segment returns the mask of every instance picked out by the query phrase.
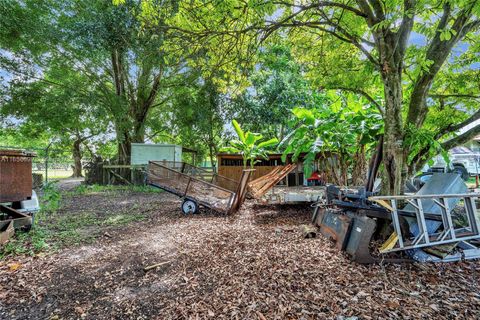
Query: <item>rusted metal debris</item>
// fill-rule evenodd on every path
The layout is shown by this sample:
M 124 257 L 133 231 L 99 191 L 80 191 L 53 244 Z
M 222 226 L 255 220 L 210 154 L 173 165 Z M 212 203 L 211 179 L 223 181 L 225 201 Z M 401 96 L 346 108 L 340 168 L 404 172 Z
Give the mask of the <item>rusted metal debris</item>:
M 280 185 L 276 185 L 259 199 L 259 203 L 266 204 L 291 204 L 312 203 L 324 198 L 325 198 L 325 193 L 326 187 L 322 186 L 294 186 L 292 187 Z
M 324 236 L 334 241 L 338 250 L 344 250 L 347 244 L 348 237 L 350 233 L 352 222 L 352 218 L 345 215 L 341 215 L 324 210 L 318 215 L 316 222 L 320 229 L 320 233 Z
M 25 200 L 32 196 L 32 158 L 36 156 L 35 154 L 20 150 L 0 150 L 0 203 L 5 202 L 15 202 Z
M 15 231 L 14 230 L 13 222 L 11 221 L 10 221 L 2 227 L 0 229 L 0 245 L 5 243 L 13 236 Z
M 19 204 L 23 201 L 30 199 L 32 196 L 32 159 L 36 154 L 20 150 L 0 150 L 0 203 L 12 203 L 12 207 L 6 205 L 0 204 L 0 244 L 7 242 L 9 238 L 13 236 L 14 232 L 19 229 L 28 230 L 32 227 L 32 217 L 16 210 L 15 208 L 20 208 Z
M 317 229 L 315 226 L 311 225 L 301 225 L 300 228 L 304 238 L 315 238 L 317 234 Z
M 319 227 L 322 234 L 335 242 L 338 249 L 347 252 L 355 262 L 370 263 L 377 261 L 385 261 L 394 262 L 412 260 L 423 262 L 445 262 L 480 258 L 480 223 L 477 218 L 478 212 L 474 201 L 480 195 L 466 192 L 466 187 L 460 176 L 449 173 L 437 173 L 417 193 L 403 196 L 373 196 L 363 188 L 356 191 L 350 190 L 343 190 L 334 186 L 327 186 L 327 200 L 317 203 L 312 220 Z M 396 256 L 386 256 L 393 252 Z M 377 257 L 371 256 L 372 251 Z
M 29 231 L 32 225 L 32 217 L 16 210 L 10 207 L 0 204 L 0 244 L 8 241 L 13 235 L 16 230 L 20 230 Z

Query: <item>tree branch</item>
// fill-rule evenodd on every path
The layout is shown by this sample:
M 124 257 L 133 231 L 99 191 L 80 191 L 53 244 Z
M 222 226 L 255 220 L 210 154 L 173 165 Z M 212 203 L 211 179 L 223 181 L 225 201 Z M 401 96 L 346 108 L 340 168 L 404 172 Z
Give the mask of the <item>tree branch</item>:
M 302 9 L 308 7 L 336 7 L 344 9 L 353 13 L 358 16 L 364 17 L 364 19 L 367 15 L 362 11 L 356 8 L 343 3 L 341 3 L 330 1 L 320 1 L 307 6 L 301 5 L 291 4 L 293 3 L 282 1 L 274 1 L 273 4 L 278 4 Z
M 465 26 L 465 29 L 468 29 L 468 32 L 477 28 L 480 26 L 480 19 L 473 21 Z
M 480 109 L 467 119 L 457 124 L 451 124 L 448 126 L 440 130 L 439 131 L 435 137 L 437 139 L 438 139 L 445 135 L 449 133 L 455 132 L 478 120 L 480 119 Z
M 385 20 L 385 14 L 381 4 L 380 1 L 376 0 L 369 0 L 370 4 L 372 7 L 375 13 L 375 16 L 380 20 Z
M 478 125 L 463 133 L 457 136 L 456 137 L 442 143 L 442 147 L 446 150 L 448 150 L 454 147 L 465 143 L 472 139 L 479 134 L 480 134 L 480 125 Z
M 374 66 L 378 69 L 380 68 L 380 64 L 376 58 L 360 43 L 358 42 L 356 37 L 350 34 L 344 29 L 338 25 L 331 22 L 311 22 L 293 21 L 289 23 L 274 24 L 275 30 L 281 27 L 299 27 L 303 26 L 317 29 L 332 35 L 342 41 L 352 44 L 359 49 Z M 330 30 L 321 26 L 329 25 L 334 27 L 340 31 L 340 34 L 334 30 Z M 268 37 L 274 30 L 269 30 L 266 35 Z M 359 40 L 364 41 L 364 38 Z
M 429 97 L 434 98 L 442 99 L 451 98 L 470 99 L 480 99 L 480 95 L 470 94 L 429 94 Z
M 403 57 L 405 53 L 407 47 L 408 41 L 411 31 L 413 27 L 414 19 L 414 9 L 417 3 L 416 0 L 404 0 L 404 11 L 403 15 L 402 22 L 398 31 L 397 36 L 396 44 L 399 55 Z
M 427 50 L 425 59 L 432 62 L 429 69 L 418 77 L 414 85 L 411 95 L 406 124 L 412 124 L 419 128 L 423 123 L 426 117 L 428 110 L 426 103 L 426 98 L 431 87 L 433 80 L 450 54 L 455 44 L 462 40 L 467 33 L 477 26 L 475 22 L 469 23 L 468 22 L 472 15 L 472 11 L 474 3 L 460 12 L 452 25 L 451 30 L 455 31 L 449 40 L 441 39 L 441 35 L 450 18 L 451 9 L 448 1 L 443 8 L 443 14 L 437 26 L 435 35 Z
M 370 28 L 377 23 L 378 19 L 375 16 L 372 10 L 372 9 L 367 1 L 368 0 L 356 0 L 357 3 L 361 9 L 361 10 L 366 16 L 366 18 L 368 25 Z
M 150 108 L 152 109 L 158 106 L 162 105 L 171 99 L 174 95 L 174 93 L 169 94 L 167 97 L 166 97 L 158 102 L 152 105 L 151 106 Z
M 380 67 L 380 62 L 365 48 L 359 42 L 356 36 L 353 35 L 344 28 L 337 23 L 333 22 L 322 10 L 321 14 L 328 24 L 334 28 L 336 28 L 334 30 L 330 31 L 330 33 L 335 34 L 337 30 L 339 31 L 342 36 L 350 40 L 346 41 L 351 43 L 355 46 L 364 54 L 375 67 L 379 69 Z

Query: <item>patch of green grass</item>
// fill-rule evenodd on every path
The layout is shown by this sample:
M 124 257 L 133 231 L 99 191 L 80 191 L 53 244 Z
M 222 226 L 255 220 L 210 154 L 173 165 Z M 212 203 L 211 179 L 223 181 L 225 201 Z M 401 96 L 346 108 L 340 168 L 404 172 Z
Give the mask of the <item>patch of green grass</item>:
M 61 200 L 61 194 L 55 182 L 49 182 L 44 185 L 43 190 L 43 196 L 41 200 L 41 207 L 40 214 L 51 212 L 55 212 L 59 209 Z
M 123 192 L 127 191 L 132 192 L 157 193 L 163 192 L 163 190 L 149 186 L 145 185 L 95 185 L 97 184 L 91 185 L 86 185 L 82 184 L 74 189 L 70 194 L 75 195 L 80 195 L 93 193 L 112 192 Z
M 91 229 L 87 227 L 87 230 L 81 229 L 68 229 L 56 231 L 51 233 L 49 240 L 55 244 L 55 248 L 57 248 L 74 245 L 78 245 L 88 243 L 93 243 L 98 235 L 98 229 L 89 230 Z
M 67 214 L 58 215 L 51 217 L 53 223 L 53 229 L 61 231 L 70 230 L 74 230 L 86 226 L 97 225 L 99 224 L 97 216 L 92 212 L 83 212 L 77 213 L 71 215 Z
M 60 249 L 62 247 L 84 243 L 92 243 L 98 235 L 102 233 L 102 228 L 114 227 L 145 219 L 147 215 L 139 214 L 135 214 L 142 206 L 133 205 L 128 212 L 104 212 L 100 217 L 96 212 L 86 211 L 65 212 L 59 211 L 61 207 L 62 195 L 59 191 L 55 183 L 50 183 L 44 186 L 43 195 L 41 202 L 41 210 L 35 214 L 35 224 L 30 232 L 16 232 L 14 237 L 6 244 L 0 248 L 0 259 L 10 256 L 17 255 L 34 255 L 43 251 Z M 122 192 L 126 191 L 147 192 L 159 192 L 155 189 L 144 186 L 97 186 L 99 185 L 87 186 L 82 185 L 69 194 L 83 195 L 91 193 L 102 192 Z
M 47 239 L 46 235 L 47 231 L 41 228 L 35 228 L 27 232 L 21 232 L 17 231 L 14 238 L 10 239 L 0 250 L 0 260 L 10 255 L 33 255 L 40 252 L 48 249 Z

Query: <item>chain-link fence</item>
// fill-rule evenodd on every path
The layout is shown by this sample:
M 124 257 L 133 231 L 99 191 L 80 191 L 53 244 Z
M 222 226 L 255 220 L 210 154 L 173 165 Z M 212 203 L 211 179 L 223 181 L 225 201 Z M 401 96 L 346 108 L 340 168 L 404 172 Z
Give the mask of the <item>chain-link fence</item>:
M 10 146 L 0 146 L 0 149 L 9 149 L 24 150 L 35 153 L 36 155 L 32 160 L 32 165 L 33 183 L 34 187 L 40 186 L 44 183 L 52 180 L 68 178 L 72 176 L 74 171 L 74 163 L 73 158 L 63 155 L 63 150 L 61 150 L 50 148 L 22 148 Z M 82 159 L 82 165 L 84 165 L 90 161 L 89 159 Z M 85 174 L 83 170 L 81 174 Z

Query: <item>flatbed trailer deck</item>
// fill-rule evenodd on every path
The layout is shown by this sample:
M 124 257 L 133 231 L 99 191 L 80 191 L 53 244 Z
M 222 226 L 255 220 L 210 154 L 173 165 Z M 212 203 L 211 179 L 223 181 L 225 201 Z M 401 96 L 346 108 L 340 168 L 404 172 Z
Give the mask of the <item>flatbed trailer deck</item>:
M 287 186 L 281 186 L 277 185 L 270 190 L 264 195 L 259 199 L 259 202 L 265 204 L 285 204 L 308 203 L 312 203 L 318 201 L 323 198 L 325 198 L 326 192 L 326 186 L 295 186 L 291 187 Z

